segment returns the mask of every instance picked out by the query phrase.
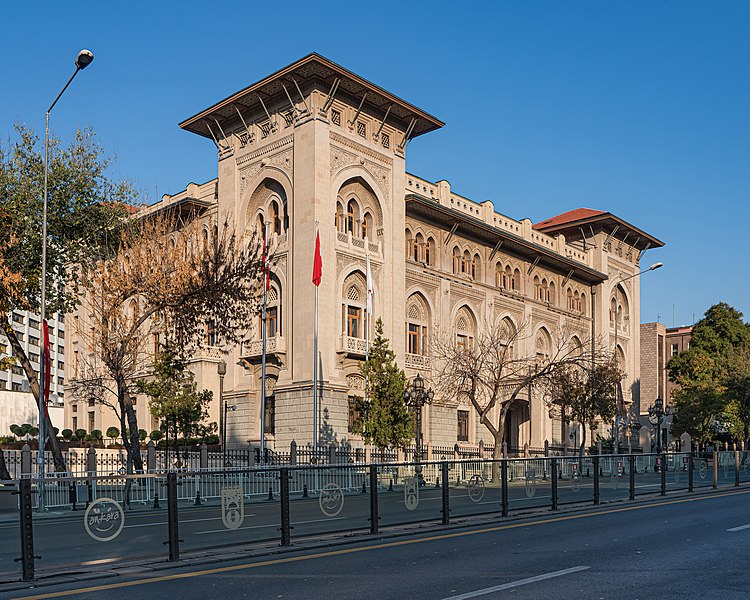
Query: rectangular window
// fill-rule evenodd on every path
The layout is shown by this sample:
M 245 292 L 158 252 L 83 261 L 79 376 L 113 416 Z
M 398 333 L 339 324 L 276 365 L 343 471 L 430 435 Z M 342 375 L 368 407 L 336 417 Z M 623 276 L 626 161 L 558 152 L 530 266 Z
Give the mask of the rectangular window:
M 60 354 L 64 354 L 64 347 L 62 345 L 58 345 L 57 348 L 57 352 Z
M 274 338 L 277 334 L 277 307 L 269 307 L 266 314 L 267 320 L 267 338 Z
M 275 432 L 275 395 L 265 397 L 264 410 L 264 433 L 273 435 Z
M 19 365 L 12 365 L 11 369 L 13 374 L 19 375 L 23 375 L 24 373 L 23 367 Z
M 217 338 L 216 325 L 214 321 L 210 321 L 206 327 L 206 346 L 217 346 Z
M 361 337 L 361 331 L 360 322 L 362 309 L 358 307 L 348 306 L 347 309 L 347 336 L 357 338 Z
M 78 405 L 75 403 L 74 402 L 71 406 L 72 408 L 72 412 L 76 413 L 78 408 Z
M 41 356 L 37 353 L 30 352 L 29 354 L 29 358 L 31 362 L 39 363 L 40 357 Z
M 4 379 L 0 379 L 0 390 L 5 390 L 6 388 L 7 383 Z
M 354 431 L 357 422 L 363 415 L 359 409 L 358 402 L 358 398 L 355 396 L 348 396 L 348 432 L 351 433 Z
M 16 332 L 16 336 L 19 342 L 23 342 L 25 338 L 24 333 L 22 332 Z
M 64 385 L 64 377 L 58 376 L 57 381 L 59 386 L 60 385 Z
M 96 427 L 95 426 L 95 413 L 93 412 L 89 412 L 88 415 L 88 428 L 90 434 Z
M 38 320 L 31 318 L 29 320 L 29 326 L 34 329 L 39 329 L 40 322 Z
M 79 365 L 79 357 L 78 350 L 74 350 L 74 356 L 73 367 L 74 375 L 76 376 L 78 375 Z
M 40 345 L 40 341 L 39 337 L 33 336 L 29 336 L 29 342 L 31 345 L 38 346 Z
M 74 432 L 78 429 L 78 418 L 76 417 L 72 417 L 72 428 Z
M 679 352 L 679 345 L 675 343 L 671 345 L 671 356 L 674 356 L 678 354 Z
M 57 365 L 58 367 L 58 369 L 63 370 L 64 368 L 64 362 L 62 361 L 58 361 Z
M 24 323 L 24 319 L 23 315 L 14 312 L 12 315 L 12 321 L 16 323 L 22 324 Z
M 60 329 L 59 331 L 58 329 L 58 333 L 57 335 L 59 339 L 63 339 L 65 338 L 65 334 L 64 330 Z
M 461 334 L 457 334 L 456 338 L 456 342 L 457 348 L 460 352 L 465 352 L 473 350 L 473 337 Z
M 15 391 L 19 392 L 23 391 L 22 386 L 22 384 L 17 382 L 13 382 L 12 385 L 12 390 Z
M 420 330 L 420 326 L 416 324 L 410 323 L 408 325 L 408 339 L 407 343 L 408 353 L 413 354 L 420 354 Z
M 463 441 L 468 442 L 469 436 L 469 411 L 461 410 L 457 410 L 457 441 Z

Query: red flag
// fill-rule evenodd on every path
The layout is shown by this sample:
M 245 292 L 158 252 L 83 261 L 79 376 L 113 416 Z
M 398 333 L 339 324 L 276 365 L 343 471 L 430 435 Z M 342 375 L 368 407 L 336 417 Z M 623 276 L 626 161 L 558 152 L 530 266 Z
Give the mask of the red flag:
M 319 286 L 321 282 L 322 276 L 322 259 L 321 255 L 320 246 L 319 231 L 316 232 L 315 250 L 313 268 L 312 281 L 315 286 Z
M 44 402 L 46 407 L 49 400 L 51 376 L 50 344 L 48 322 L 43 319 L 43 345 L 44 377 Z

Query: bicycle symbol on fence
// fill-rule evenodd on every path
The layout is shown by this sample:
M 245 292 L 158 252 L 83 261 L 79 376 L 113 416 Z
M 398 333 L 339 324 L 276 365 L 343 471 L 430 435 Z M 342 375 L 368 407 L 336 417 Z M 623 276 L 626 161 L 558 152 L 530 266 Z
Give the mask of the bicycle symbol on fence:
M 417 508 L 419 501 L 419 478 L 415 477 L 404 478 L 404 500 L 406 509 L 412 511 Z
M 571 474 L 570 487 L 573 492 L 579 492 L 581 488 L 581 483 L 580 472 L 578 463 L 571 463 Z
M 467 489 L 469 497 L 473 502 L 479 502 L 483 498 L 485 491 L 484 479 L 478 474 L 474 474 L 470 479 L 468 483 Z
M 535 473 L 533 469 L 528 469 L 525 474 L 525 493 L 528 498 L 533 498 L 536 492 L 535 477 Z

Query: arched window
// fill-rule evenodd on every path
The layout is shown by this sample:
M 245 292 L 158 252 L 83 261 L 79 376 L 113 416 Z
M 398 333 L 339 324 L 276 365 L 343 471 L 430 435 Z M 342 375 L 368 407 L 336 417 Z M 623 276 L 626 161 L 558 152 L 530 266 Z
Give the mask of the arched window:
M 539 364 L 545 362 L 550 359 L 551 339 L 546 329 L 542 328 L 537 333 L 535 344 L 535 349 L 536 359 Z
M 406 228 L 405 231 L 405 241 L 406 245 L 405 252 L 407 259 L 410 259 L 412 255 L 412 249 L 414 241 L 410 229 Z
M 587 313 L 587 308 L 586 295 L 585 293 L 581 293 L 581 295 L 580 299 L 581 305 L 580 310 L 581 314 L 585 316 Z
M 505 273 L 502 265 L 499 261 L 495 266 L 495 283 L 496 287 L 500 288 L 504 288 L 504 277 Z
M 481 260 L 479 254 L 475 254 L 472 261 L 471 266 L 471 278 L 474 280 L 482 280 L 482 273 L 481 269 L 482 265 Z
M 457 313 L 455 325 L 455 337 L 457 349 L 462 352 L 472 351 L 473 347 L 475 331 L 473 314 L 464 306 Z
M 520 270 L 516 268 L 513 272 L 513 277 L 511 281 L 512 289 L 517 291 L 521 291 L 521 282 L 522 282 Z
M 507 363 L 513 360 L 514 352 L 514 344 L 517 331 L 514 323 L 509 317 L 505 317 L 500 324 L 500 329 L 499 333 L 501 342 L 502 358 L 503 363 Z
M 360 272 L 356 272 L 349 275 L 344 282 L 342 305 L 343 331 L 346 336 L 356 338 L 365 338 L 364 321 L 364 309 L 366 301 L 366 284 L 364 276 Z
M 271 221 L 271 226 L 274 233 L 280 235 L 282 231 L 282 223 L 279 212 L 279 206 L 276 200 L 272 200 L 270 207 Z
M 422 260 L 422 254 L 424 246 L 424 237 L 421 233 L 417 233 L 415 237 L 415 241 L 412 254 L 412 257 L 415 262 L 418 262 Z
M 336 206 L 335 220 L 335 224 L 337 231 L 342 232 L 346 231 L 345 224 L 346 226 L 346 221 L 344 211 L 343 204 L 339 201 Z
M 432 266 L 433 264 L 434 256 L 435 240 L 430 236 L 427 240 L 425 247 L 425 264 Z
M 575 310 L 574 307 L 574 297 L 572 289 L 568 286 L 566 293 L 567 305 L 567 309 L 572 311 Z
M 461 266 L 461 274 L 470 274 L 471 266 L 471 255 L 467 249 L 463 254 L 463 258 Z
M 462 271 L 462 257 L 458 246 L 455 246 L 453 250 L 453 274 L 459 275 Z
M 372 239 L 372 234 L 373 220 L 372 215 L 368 212 L 366 212 L 362 220 L 361 229 L 361 237 L 364 239 Z
M 406 343 L 406 350 L 409 354 L 426 356 L 428 353 L 427 336 L 428 336 L 429 317 L 427 305 L 423 298 L 418 294 L 413 294 L 407 302 Z
M 359 220 L 359 207 L 357 203 L 354 199 L 350 199 L 347 205 L 347 212 L 346 217 L 345 232 L 353 234 L 351 235 L 356 235 L 356 227 Z
M 556 289 L 554 281 L 550 280 L 547 290 L 547 297 L 546 301 L 552 305 L 556 305 Z

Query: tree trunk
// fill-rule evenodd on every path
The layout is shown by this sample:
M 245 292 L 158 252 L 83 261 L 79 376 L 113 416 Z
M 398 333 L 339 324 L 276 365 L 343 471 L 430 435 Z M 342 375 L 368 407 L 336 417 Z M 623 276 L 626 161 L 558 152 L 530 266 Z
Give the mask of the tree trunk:
M 501 486 L 501 464 L 500 460 L 502 457 L 502 436 L 499 431 L 494 437 L 494 446 L 492 456 L 492 483 Z
M 584 423 L 581 423 L 582 434 L 581 435 L 581 441 L 580 446 L 578 450 L 579 458 L 579 463 L 582 462 L 584 449 L 586 441 L 586 428 Z
M 140 446 L 138 434 L 137 416 L 133 408 L 124 377 L 118 377 L 117 381 L 118 399 L 120 410 L 127 422 L 128 436 L 122 436 L 130 459 L 129 464 L 132 464 L 136 472 L 143 472 L 143 463 L 140 451 Z
M 39 386 L 39 374 L 34 370 L 9 321 L 5 320 L 2 324 L 2 328 L 11 345 L 14 355 L 19 358 L 28 380 L 32 394 L 35 399 L 37 407 L 39 406 L 40 387 Z M 64 460 L 59 442 L 57 438 L 54 434 L 54 427 L 46 410 L 44 415 L 39 417 L 44 419 L 45 423 L 45 442 L 48 442 L 53 458 L 54 466 L 56 472 L 67 472 L 67 467 Z

